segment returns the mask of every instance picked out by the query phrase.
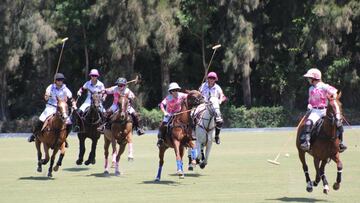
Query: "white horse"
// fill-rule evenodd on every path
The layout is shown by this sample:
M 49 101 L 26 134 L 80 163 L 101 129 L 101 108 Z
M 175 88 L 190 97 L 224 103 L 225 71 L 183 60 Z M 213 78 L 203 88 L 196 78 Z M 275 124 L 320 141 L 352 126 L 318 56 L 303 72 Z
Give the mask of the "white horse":
M 219 100 L 215 97 L 210 97 L 209 102 L 200 104 L 196 108 L 191 114 L 192 117 L 195 122 L 195 132 L 196 140 L 195 149 L 188 149 L 189 159 L 189 165 L 188 170 L 193 170 L 195 163 L 199 164 L 200 168 L 203 169 L 207 165 L 211 150 L 213 139 L 214 141 L 216 123 L 215 122 L 216 110 L 219 109 Z M 203 153 L 205 147 L 205 154 Z

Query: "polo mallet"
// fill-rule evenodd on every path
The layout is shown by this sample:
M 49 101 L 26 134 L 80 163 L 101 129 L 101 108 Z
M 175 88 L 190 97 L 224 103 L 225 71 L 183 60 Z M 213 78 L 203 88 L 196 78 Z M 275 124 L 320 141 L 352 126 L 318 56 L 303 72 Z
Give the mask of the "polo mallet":
M 128 80 L 126 84 L 134 83 L 137 84 L 140 80 L 140 78 L 138 74 L 135 78 L 135 79 L 129 81 Z
M 213 51 L 214 50 L 211 58 L 206 70 L 205 69 L 205 73 L 202 81 L 201 84 L 205 81 L 206 77 L 207 77 L 208 71 L 212 62 L 212 61 L 217 49 L 221 47 L 221 44 L 218 44 L 212 47 Z
M 63 44 L 62 43 L 62 47 L 58 61 L 58 62 L 55 74 L 58 73 L 59 68 L 61 59 L 62 57 L 63 50 L 65 45 L 65 43 L 68 39 L 68 37 L 64 38 L 61 40 Z
M 280 155 L 284 148 L 288 144 L 291 139 L 292 141 L 292 137 L 293 136 L 289 137 L 287 141 L 285 142 L 280 151 L 275 158 L 276 159 L 271 160 L 271 159 L 266 160 L 270 163 L 276 165 L 280 165 L 280 162 L 277 161 L 280 156 Z M 308 115 L 310 111 L 308 111 L 302 118 L 299 123 L 296 129 L 298 129 L 305 119 Z

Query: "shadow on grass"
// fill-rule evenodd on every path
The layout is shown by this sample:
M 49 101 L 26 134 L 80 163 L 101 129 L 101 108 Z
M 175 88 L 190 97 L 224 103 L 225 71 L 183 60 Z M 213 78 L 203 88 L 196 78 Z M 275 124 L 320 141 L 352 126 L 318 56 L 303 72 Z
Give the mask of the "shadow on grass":
M 298 197 L 281 197 L 283 198 L 269 199 L 264 199 L 270 201 L 274 201 L 291 202 L 328 202 L 327 200 L 321 199 L 310 198 Z
M 188 177 L 197 177 L 204 176 L 204 175 L 197 173 L 186 173 L 184 174 L 185 178 Z M 167 174 L 170 176 L 178 176 L 178 174 Z
M 70 168 L 65 168 L 61 170 L 72 172 L 76 172 L 85 171 L 89 170 L 89 168 L 83 168 L 77 167 L 74 167 Z
M 168 185 L 175 186 L 180 185 L 179 182 L 164 180 L 157 181 L 153 180 L 149 180 L 151 181 L 143 181 L 142 184 L 147 184 L 162 185 Z
M 112 176 L 117 177 L 121 177 L 121 174 L 120 176 L 116 176 L 113 174 L 98 173 L 92 173 L 94 174 L 85 175 L 88 177 L 93 176 L 91 177 L 104 178 L 108 178 Z
M 21 177 L 17 180 L 30 180 L 43 181 L 54 180 L 54 178 L 50 178 L 46 176 L 30 176 L 28 177 Z

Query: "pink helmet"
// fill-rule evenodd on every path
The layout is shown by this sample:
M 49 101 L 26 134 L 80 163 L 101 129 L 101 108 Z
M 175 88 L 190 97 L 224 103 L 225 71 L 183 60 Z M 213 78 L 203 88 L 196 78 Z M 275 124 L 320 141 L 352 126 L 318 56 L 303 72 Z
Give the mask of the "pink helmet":
M 211 77 L 215 78 L 215 81 L 219 80 L 218 79 L 217 74 L 214 72 L 210 72 L 209 74 L 208 72 L 207 78 Z
M 96 75 L 94 76 L 99 76 L 99 73 L 97 69 L 91 69 L 90 74 L 89 72 L 89 76 Z
M 322 75 L 320 70 L 315 68 L 312 68 L 308 70 L 306 74 L 302 75 L 304 76 L 302 77 L 313 78 L 317 80 L 321 80 Z

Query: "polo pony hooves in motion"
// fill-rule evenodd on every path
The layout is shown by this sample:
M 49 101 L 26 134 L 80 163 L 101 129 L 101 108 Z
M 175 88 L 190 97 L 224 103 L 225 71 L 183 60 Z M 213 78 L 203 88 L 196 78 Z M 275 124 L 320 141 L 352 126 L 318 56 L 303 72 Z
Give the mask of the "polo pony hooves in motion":
M 78 158 L 76 162 L 77 165 L 81 165 L 83 163 L 83 159 L 85 151 L 85 139 L 88 138 L 92 140 L 91 150 L 88 157 L 88 160 L 85 161 L 85 165 L 95 164 L 96 160 L 96 149 L 98 140 L 100 137 L 100 132 L 97 131 L 97 129 L 100 125 L 102 121 L 102 113 L 100 110 L 101 101 L 102 97 L 101 93 L 97 92 L 92 92 L 88 90 L 90 94 L 91 103 L 90 107 L 87 108 L 83 114 L 76 114 L 77 120 L 80 125 L 80 132 L 78 132 L 79 146 L 79 153 Z
M 304 171 L 307 185 L 306 189 L 308 192 L 312 192 L 313 186 L 317 186 L 321 178 L 324 187 L 323 191 L 326 195 L 329 191 L 328 182 L 325 175 L 325 167 L 328 162 L 332 160 L 336 163 L 337 167 L 337 176 L 336 181 L 333 186 L 334 191 L 340 188 L 342 169 L 343 167 L 340 158 L 339 145 L 340 141 L 337 135 L 337 128 L 335 114 L 335 110 L 332 105 L 328 104 L 326 110 L 326 114 L 320 127 L 315 126 L 313 130 L 311 142 L 311 147 L 309 151 L 304 151 L 301 147 L 301 143 L 300 138 L 304 130 L 305 122 L 306 119 L 302 119 L 299 125 L 297 132 L 297 139 L 296 144 L 298 151 L 299 158 L 302 164 L 303 170 Z M 305 158 L 305 153 L 307 152 L 313 156 L 316 172 L 315 181 L 312 182 L 309 175 L 308 168 Z M 340 93 L 334 101 L 339 107 L 341 115 L 342 115 L 341 103 L 339 102 Z
M 212 145 L 215 136 L 215 132 L 216 124 L 215 122 L 216 110 L 214 109 L 219 108 L 219 100 L 215 97 L 211 97 L 207 103 L 201 102 L 201 104 L 197 106 L 191 114 L 194 123 L 194 127 L 196 139 L 195 150 L 190 150 L 189 161 L 189 170 L 193 170 L 195 161 L 194 160 L 198 163 L 201 169 L 204 169 L 208 162 Z M 205 154 L 203 152 L 205 148 Z
M 66 122 L 69 116 L 68 111 L 68 107 L 67 102 L 58 97 L 57 100 L 57 106 L 56 113 L 48 118 L 45 122 L 42 131 L 38 132 L 36 136 L 35 143 L 37 151 L 38 165 L 37 171 L 42 173 L 42 165 L 48 164 L 49 158 L 50 160 L 50 165 L 48 171 L 48 177 L 52 177 L 52 170 L 57 171 L 62 164 L 62 160 L 65 154 L 65 143 L 67 135 Z M 61 152 L 58 161 L 55 167 L 53 168 L 54 163 L 56 155 L 59 149 Z M 45 155 L 45 159 L 41 159 L 42 157 L 41 148 L 41 143 L 43 144 Z M 53 149 L 53 152 L 50 159 L 49 157 L 49 148 Z
M 116 145 L 116 141 L 119 145 L 119 150 L 116 154 L 115 171 L 115 175 L 118 176 L 120 175 L 119 164 L 119 160 L 125 149 L 127 144 L 132 142 L 132 131 L 133 125 L 132 120 L 127 112 L 129 100 L 126 94 L 125 96 L 120 96 L 118 101 L 119 109 L 111 117 L 111 130 L 106 129 L 104 135 L 104 147 L 105 165 L 105 169 L 104 174 L 109 175 L 109 165 L 108 161 L 109 149 L 110 144 Z
M 175 114 L 171 120 L 167 130 L 165 130 L 164 143 L 159 146 L 159 165 L 158 170 L 155 181 L 160 181 L 161 177 L 162 169 L 164 162 L 164 157 L 165 151 L 169 148 L 174 148 L 175 153 L 176 157 L 177 168 L 177 172 L 176 172 L 179 176 L 179 178 L 184 178 L 183 162 L 182 160 L 184 153 L 184 148 L 187 147 L 194 148 L 194 145 L 192 141 L 191 133 L 191 129 L 189 125 L 190 119 L 190 113 L 192 104 L 189 104 L 187 101 L 190 99 L 184 99 L 181 103 L 181 108 L 180 112 Z M 198 95 L 202 97 L 198 91 L 193 90 L 188 92 L 187 98 L 194 97 L 194 95 Z M 194 101 L 191 98 L 190 101 Z

